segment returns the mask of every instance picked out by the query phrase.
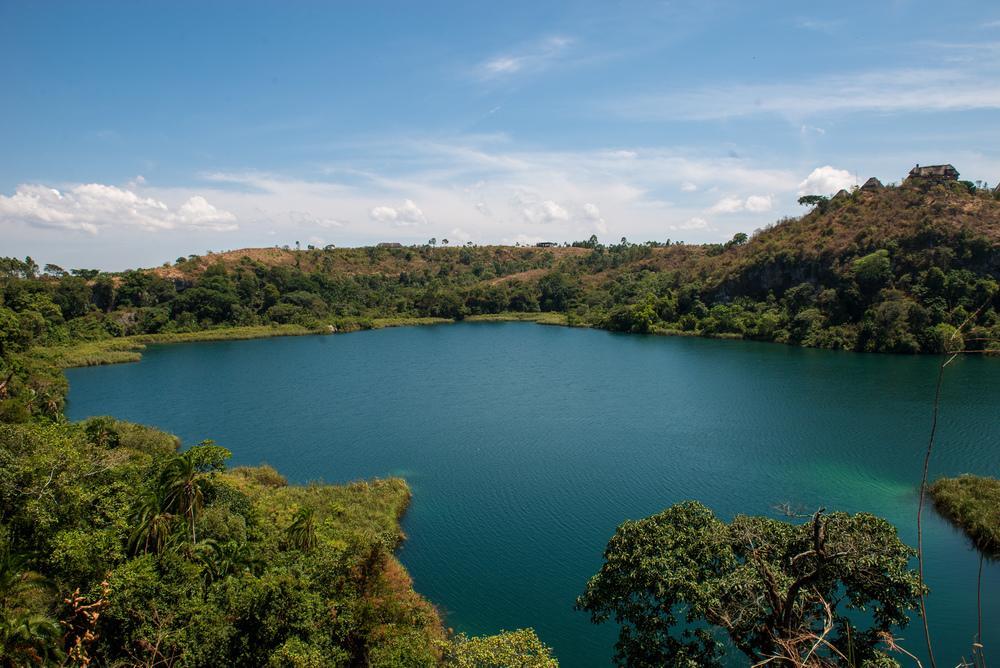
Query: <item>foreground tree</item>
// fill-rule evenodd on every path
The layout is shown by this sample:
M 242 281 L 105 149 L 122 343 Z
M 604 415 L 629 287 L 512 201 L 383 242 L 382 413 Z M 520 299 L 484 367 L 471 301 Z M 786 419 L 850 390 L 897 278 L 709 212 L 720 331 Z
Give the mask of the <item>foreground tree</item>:
M 738 516 L 728 525 L 698 502 L 684 502 L 646 519 L 622 523 L 609 543 L 601 571 L 591 579 L 576 606 L 590 613 L 594 624 L 613 619 L 621 625 L 615 658 L 620 666 L 721 666 L 725 647 L 722 637 L 756 664 L 765 662 L 773 666 L 838 666 L 895 665 L 877 646 L 895 628 L 908 624 L 907 611 L 915 608 L 920 589 L 916 573 L 907 568 L 913 551 L 899 540 L 895 528 L 883 519 L 868 514 L 816 513 L 808 523 L 796 525 L 763 517 Z M 866 610 L 867 614 L 846 616 L 846 610 Z
M 529 668 L 558 668 L 558 663 L 551 653 L 551 649 L 540 641 L 533 629 L 522 629 L 512 632 L 504 631 L 497 635 L 471 638 L 461 635 L 457 636 L 445 652 L 444 665 L 459 668 L 487 668 L 506 667 Z

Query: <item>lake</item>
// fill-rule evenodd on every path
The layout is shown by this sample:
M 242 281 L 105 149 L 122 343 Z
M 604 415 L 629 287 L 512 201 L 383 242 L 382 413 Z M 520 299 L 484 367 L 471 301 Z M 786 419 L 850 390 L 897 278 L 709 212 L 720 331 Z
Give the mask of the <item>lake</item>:
M 102 414 L 154 425 L 179 435 L 189 445 L 210 437 L 233 451 L 233 465 L 272 464 L 295 483 L 403 476 L 415 494 L 403 524 L 408 538 L 400 553 L 419 591 L 441 608 L 447 625 L 474 635 L 533 626 L 566 667 L 609 666 L 617 630 L 609 625 L 595 627 L 572 605 L 589 577 L 600 568 L 604 547 L 620 521 L 648 516 L 680 500 L 697 498 L 726 520 L 738 513 L 778 515 L 773 506 L 874 512 L 896 523 L 904 540 L 914 546 L 916 502 L 938 359 L 811 350 L 764 343 L 629 335 L 520 323 L 468 323 L 343 334 L 149 347 L 140 363 L 68 370 L 70 419 Z M 932 477 L 962 473 L 1000 474 L 1000 360 L 972 357 L 956 360 L 946 371 Z M 930 615 L 939 662 L 951 666 L 967 655 L 975 629 L 976 557 L 964 537 L 930 510 L 925 528 Z M 988 564 L 984 572 L 984 631 L 987 649 L 1000 647 L 1000 565 Z M 918 654 L 923 642 L 918 619 L 902 633 L 904 646 Z

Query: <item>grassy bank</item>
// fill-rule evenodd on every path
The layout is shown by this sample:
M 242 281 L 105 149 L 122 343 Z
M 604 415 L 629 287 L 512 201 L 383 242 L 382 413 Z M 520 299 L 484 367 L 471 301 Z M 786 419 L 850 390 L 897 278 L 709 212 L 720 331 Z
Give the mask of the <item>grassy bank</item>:
M 31 356 L 59 369 L 133 362 L 139 361 L 146 345 L 160 344 L 268 338 L 272 337 L 343 333 L 371 329 L 449 324 L 457 322 L 453 319 L 429 317 L 388 317 L 359 321 L 343 321 L 336 324 L 311 327 L 290 324 L 216 328 L 197 331 L 138 335 L 63 345 L 41 346 L 34 348 Z M 555 325 L 568 325 L 565 313 L 503 313 L 470 317 L 465 319 L 474 322 L 518 321 Z
M 994 558 L 1000 558 L 1000 479 L 968 475 L 963 475 L 958 477 L 939 479 L 930 486 L 929 491 L 939 512 L 963 530 L 976 546 L 986 554 Z
M 259 326 L 219 328 L 190 332 L 176 332 L 156 334 L 147 334 L 62 345 L 36 347 L 32 352 L 32 356 L 45 361 L 58 368 L 66 368 L 130 362 L 138 361 L 144 348 L 150 344 L 193 342 L 200 341 L 239 340 L 284 336 L 292 336 L 325 333 L 327 329 L 309 328 L 297 325 L 267 325 Z
M 505 322 L 509 321 L 526 322 L 532 322 L 540 324 L 555 325 L 571 325 L 570 321 L 566 313 L 554 312 L 500 312 L 502 313 L 468 316 L 464 320 L 470 322 Z
M 454 320 L 449 318 L 429 317 L 389 317 L 385 318 L 375 318 L 359 329 L 379 329 L 393 327 L 420 326 L 444 324 L 451 324 L 455 322 Z

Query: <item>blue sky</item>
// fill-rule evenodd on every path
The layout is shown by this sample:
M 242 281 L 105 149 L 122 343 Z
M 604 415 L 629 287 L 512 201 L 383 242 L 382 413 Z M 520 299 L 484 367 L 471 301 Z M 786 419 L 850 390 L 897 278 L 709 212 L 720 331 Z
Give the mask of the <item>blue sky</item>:
M 952 162 L 970 180 L 1000 181 L 1000 5 L 994 2 L 896 2 L 793 3 L 789 2 L 400 3 L 218 2 L 2 2 L 0 15 L 0 255 L 31 255 L 42 262 L 113 269 L 158 264 L 188 253 L 299 242 L 342 245 L 449 238 L 453 244 L 583 239 L 595 233 L 603 239 L 719 241 L 799 212 L 799 193 L 829 193 L 872 176 L 897 182 L 914 163 Z

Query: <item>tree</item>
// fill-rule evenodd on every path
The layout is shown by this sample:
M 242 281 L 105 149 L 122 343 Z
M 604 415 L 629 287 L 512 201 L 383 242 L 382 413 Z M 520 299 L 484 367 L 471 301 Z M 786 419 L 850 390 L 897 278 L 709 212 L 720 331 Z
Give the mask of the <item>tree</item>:
M 113 279 L 108 275 L 104 274 L 97 277 L 92 287 L 92 301 L 97 308 L 105 312 L 110 312 L 114 306 L 116 289 Z
M 48 581 L 40 574 L 27 568 L 27 558 L 12 551 L 9 543 L 1 538 L 3 542 L 0 552 L 0 668 L 10 668 L 34 665 L 49 665 L 49 660 L 61 657 L 59 625 L 52 619 L 31 609 L 33 602 L 41 592 L 49 588 Z
M 458 668 L 503 668 L 516 666 L 518 668 L 558 668 L 558 663 L 551 653 L 551 649 L 540 641 L 533 629 L 522 629 L 512 632 L 505 631 L 496 635 L 470 638 L 460 634 L 447 649 L 444 665 Z
M 162 507 L 166 510 L 186 518 L 191 534 L 191 543 L 197 543 L 196 528 L 196 514 L 203 507 L 205 482 L 193 449 L 173 457 L 161 474 L 160 485 L 163 494 Z
M 51 661 L 61 658 L 63 653 L 59 647 L 61 632 L 59 625 L 46 615 L 21 613 L 0 618 L 0 668 L 22 668 L 26 666 L 60 665 Z
M 161 553 L 166 546 L 173 526 L 174 514 L 167 509 L 168 505 L 164 491 L 158 484 L 144 493 L 141 498 L 132 519 L 134 528 L 130 538 L 130 546 L 134 554 L 153 552 L 157 554 Z
M 569 276 L 562 272 L 553 272 L 542 277 L 539 281 L 540 302 L 541 310 L 546 311 L 565 311 L 572 300 L 576 298 L 580 290 L 579 285 Z
M 767 662 L 776 666 L 844 666 L 889 659 L 875 647 L 884 633 L 908 623 L 907 612 L 915 607 L 920 590 L 918 577 L 907 565 L 914 552 L 899 540 L 894 527 L 875 515 L 815 512 L 810 522 L 796 525 L 763 517 L 737 516 L 729 525 L 716 518 L 708 508 L 694 501 L 678 504 L 650 518 L 622 523 L 607 546 L 603 569 L 591 579 L 576 606 L 589 613 L 594 624 L 613 618 L 621 625 L 615 658 L 620 666 L 722 666 L 723 646 L 716 634 L 725 633 L 734 646 L 755 664 Z M 859 618 L 843 615 L 839 607 L 867 611 L 868 628 L 858 629 Z
M 866 293 L 873 294 L 889 283 L 893 277 L 891 261 L 888 250 L 881 249 L 857 259 L 851 264 L 851 269 L 858 284 Z
M 798 200 L 798 204 L 806 206 L 819 206 L 820 210 L 825 210 L 825 205 L 829 202 L 829 198 L 821 195 L 807 195 L 799 198 Z
M 61 278 L 53 295 L 53 300 L 60 308 L 65 319 L 75 318 L 85 315 L 90 306 L 91 296 L 91 289 L 83 278 L 74 276 Z
M 310 507 L 302 507 L 297 511 L 291 524 L 286 530 L 286 536 L 288 545 L 302 551 L 309 551 L 315 548 L 318 543 L 315 518 L 315 510 Z
M 242 572 L 252 572 L 256 573 L 260 571 L 262 563 L 255 555 L 250 545 L 244 542 L 230 541 L 222 543 L 212 540 L 206 540 L 201 542 L 196 546 L 195 555 L 202 565 L 202 575 L 204 583 L 208 586 L 212 583 Z

